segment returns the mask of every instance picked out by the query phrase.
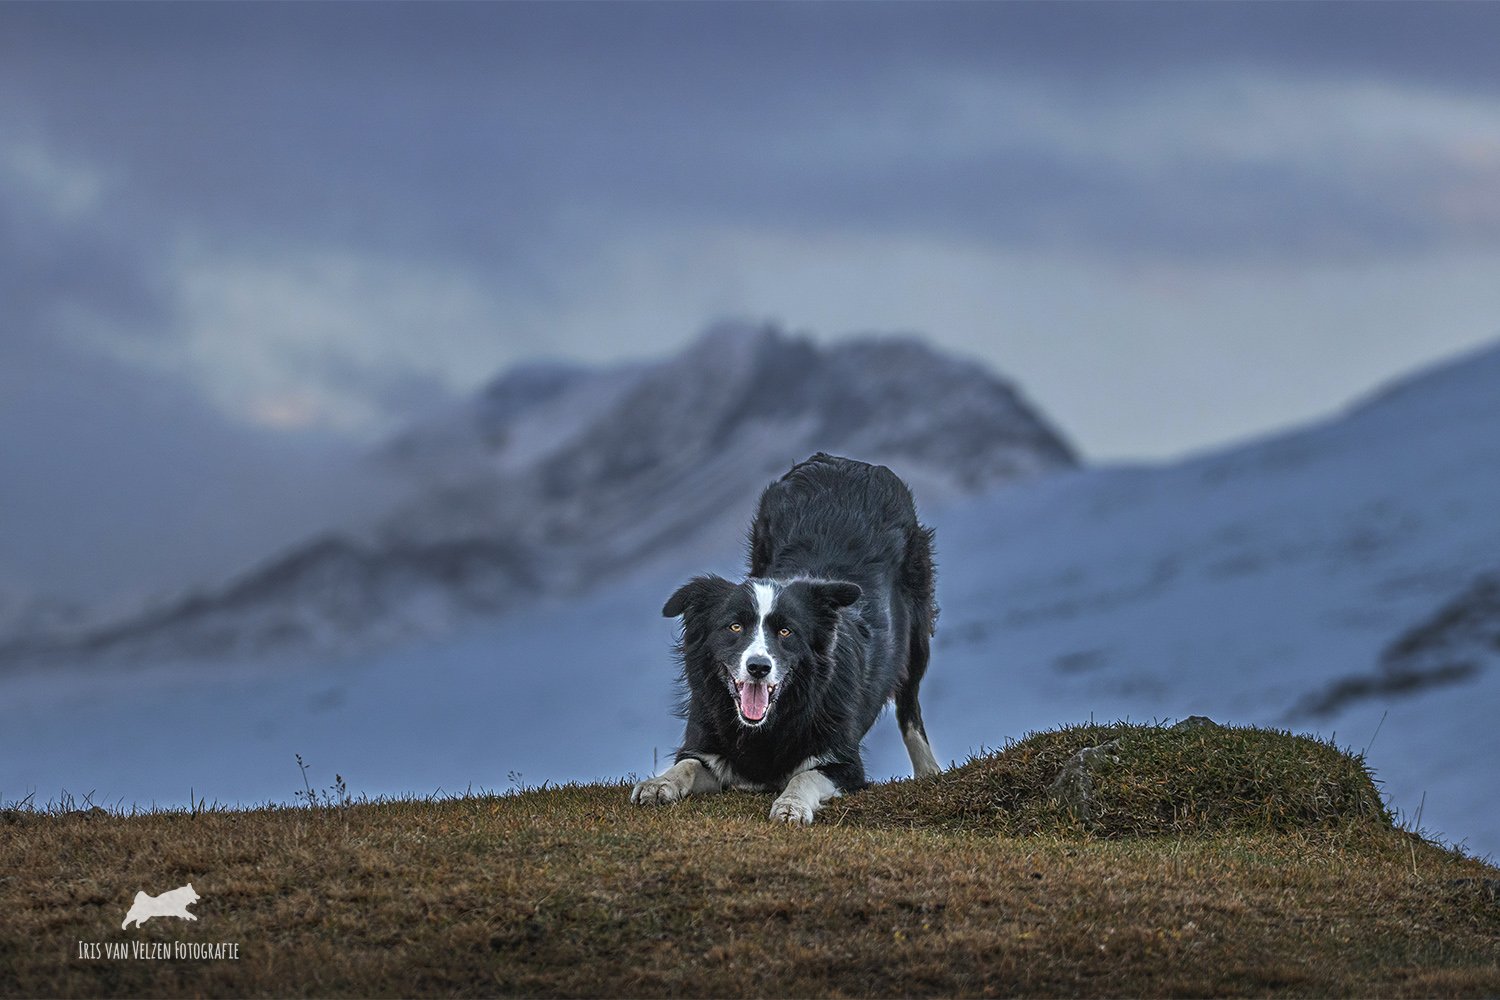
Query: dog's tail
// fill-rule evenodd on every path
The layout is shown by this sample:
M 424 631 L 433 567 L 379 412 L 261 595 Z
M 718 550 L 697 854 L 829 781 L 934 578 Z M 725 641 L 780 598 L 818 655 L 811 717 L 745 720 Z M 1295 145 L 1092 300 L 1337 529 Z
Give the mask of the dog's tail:
M 905 558 L 901 570 L 903 587 L 912 599 L 916 628 L 930 636 L 935 634 L 940 610 L 936 599 L 935 584 L 934 529 L 914 522 L 907 533 Z

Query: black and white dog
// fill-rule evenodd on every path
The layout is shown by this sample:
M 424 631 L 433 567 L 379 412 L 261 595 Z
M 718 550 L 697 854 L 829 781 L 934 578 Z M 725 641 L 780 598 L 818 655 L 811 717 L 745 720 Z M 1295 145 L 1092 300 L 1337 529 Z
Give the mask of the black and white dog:
M 685 736 L 671 768 L 633 787 L 631 801 L 647 806 L 732 788 L 779 791 L 770 814 L 774 821 L 807 825 L 825 800 L 866 784 L 860 745 L 888 699 L 894 698 L 897 718 L 917 777 L 939 772 L 926 735 L 917 698 L 936 618 L 931 530 L 919 524 L 910 490 L 890 469 L 820 453 L 797 465 L 763 492 L 750 534 L 750 577 L 740 584 L 712 575 L 694 578 L 669 597 L 662 614 L 682 618 L 680 651 L 687 690 Z

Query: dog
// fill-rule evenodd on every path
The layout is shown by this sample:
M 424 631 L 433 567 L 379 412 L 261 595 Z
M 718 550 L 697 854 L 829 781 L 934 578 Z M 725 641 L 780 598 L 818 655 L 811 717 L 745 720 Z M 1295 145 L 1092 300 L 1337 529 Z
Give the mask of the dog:
M 889 468 L 820 453 L 797 465 L 762 493 L 749 535 L 749 577 L 739 584 L 715 575 L 696 576 L 670 596 L 662 615 L 682 618 L 678 646 L 686 697 L 680 711 L 686 722 L 684 738 L 671 768 L 632 787 L 631 800 L 639 805 L 660 805 L 729 788 L 778 791 L 769 816 L 776 822 L 806 826 L 828 799 L 866 785 L 860 742 L 891 699 L 916 777 L 939 773 L 917 702 L 937 618 L 932 529 L 919 524 L 911 491 Z
M 186 908 L 201 898 L 190 883 L 183 886 L 163 893 L 154 897 L 142 891 L 137 892 L 121 926 L 124 930 L 134 921 L 139 928 L 146 921 L 155 917 L 178 917 L 193 921 L 199 919 Z

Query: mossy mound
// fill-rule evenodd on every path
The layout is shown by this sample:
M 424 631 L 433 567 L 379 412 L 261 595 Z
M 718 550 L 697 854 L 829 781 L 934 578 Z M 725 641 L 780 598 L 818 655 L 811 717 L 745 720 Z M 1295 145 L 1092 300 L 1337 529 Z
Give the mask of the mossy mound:
M 1211 834 L 1232 831 L 1278 831 L 1366 824 L 1389 829 L 1393 822 L 1362 759 L 1318 739 L 1270 729 L 1220 726 L 1203 719 L 1171 727 L 1126 724 L 1082 725 L 1033 734 L 940 775 L 871 787 L 835 808 L 848 824 L 989 830 L 1013 835 L 1072 832 L 1108 837 Z

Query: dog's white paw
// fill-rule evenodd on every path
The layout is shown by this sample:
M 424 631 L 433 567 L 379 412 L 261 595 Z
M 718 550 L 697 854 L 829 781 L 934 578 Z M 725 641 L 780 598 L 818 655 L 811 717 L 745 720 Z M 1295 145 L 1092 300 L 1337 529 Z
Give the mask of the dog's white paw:
M 634 786 L 630 798 L 631 802 L 640 805 L 661 805 L 673 803 L 685 797 L 683 790 L 675 780 L 665 776 L 643 780 Z
M 805 826 L 813 823 L 815 811 L 814 807 L 800 797 L 792 796 L 781 796 L 774 801 L 770 814 L 771 821 L 796 826 Z

